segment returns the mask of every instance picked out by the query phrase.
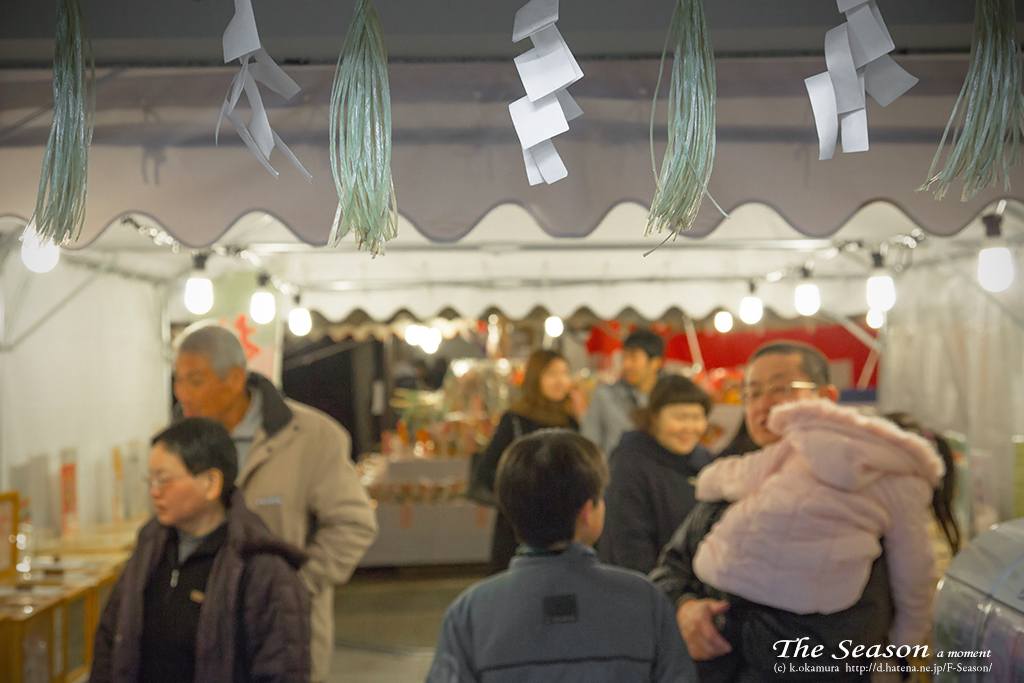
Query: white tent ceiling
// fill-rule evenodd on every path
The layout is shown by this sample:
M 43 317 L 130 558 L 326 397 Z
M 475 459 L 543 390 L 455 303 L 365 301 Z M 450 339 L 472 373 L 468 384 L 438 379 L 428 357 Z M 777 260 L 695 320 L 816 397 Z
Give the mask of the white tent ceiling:
M 919 227 L 933 235 L 981 235 L 970 222 L 1000 198 L 1024 199 L 1024 174 L 1014 167 L 1010 193 L 995 188 L 964 204 L 953 191 L 942 203 L 916 189 L 924 179 L 967 69 L 965 53 L 898 55 L 898 60 L 922 82 L 886 109 L 868 104 L 871 151 L 818 162 L 814 126 L 802 79 L 825 69 L 823 56 L 761 58 L 753 55 L 820 51 L 825 31 L 842 19 L 831 0 L 766 3 L 747 0 L 707 3 L 712 36 L 720 50 L 739 56 L 718 58 L 718 145 L 710 192 L 733 216 L 728 222 L 706 201 L 690 234 L 644 258 L 659 237 L 643 238 L 644 210 L 655 189 L 647 135 L 658 61 L 620 57 L 647 56 L 660 49 L 672 2 L 661 0 L 639 13 L 635 4 L 601 0 L 583 13 L 565 1 L 559 26 L 581 54 L 603 57 L 582 62 L 585 78 L 571 88 L 586 115 L 556 142 L 570 177 L 550 187 L 529 187 L 506 107 L 522 88 L 509 57 L 520 49 L 494 37 L 509 31 L 517 3 L 503 3 L 379 3 L 393 56 L 442 58 L 503 57 L 498 61 L 405 61 L 389 66 L 394 109 L 393 173 L 402 220 L 400 239 L 375 261 L 346 243 L 339 250 L 323 248 L 337 204 L 327 156 L 327 105 L 334 68 L 318 50 L 330 41 L 335 51 L 348 20 L 322 2 L 254 3 L 265 43 L 281 63 L 304 57 L 311 65 L 285 67 L 304 89 L 291 103 L 266 95 L 272 124 L 315 177 L 309 185 L 279 156 L 273 158 L 281 179 L 269 176 L 229 127 L 221 131 L 221 146 L 213 146 L 213 124 L 234 69 L 136 65 L 213 62 L 230 3 L 147 6 L 119 15 L 119 0 L 91 2 L 99 62 L 118 67 L 100 71 L 86 226 L 74 248 L 93 260 L 114 249 L 123 267 L 168 276 L 187 269 L 187 257 L 155 254 L 118 224 L 126 214 L 166 231 L 186 246 L 244 245 L 260 256 L 268 269 L 304 290 L 304 302 L 336 320 L 359 308 L 380 320 L 405 308 L 424 318 L 449 307 L 473 316 L 494 305 L 519 318 L 537 305 L 564 316 L 582 306 L 609 317 L 630 306 L 651 318 L 676 305 L 697 318 L 718 307 L 734 309 L 750 278 L 813 259 L 826 304 L 846 313 L 861 312 L 867 253 L 821 260 L 831 243 L 859 239 L 874 245 Z M 33 211 L 52 98 L 50 72 L 44 69 L 0 69 L 0 215 L 22 223 Z M 961 50 L 970 42 L 970 2 L 882 3 L 882 10 L 900 50 Z M 47 9 L 6 3 L 0 21 L 0 65 L 38 62 L 47 40 Z M 763 298 L 781 315 L 792 316 L 792 279 L 760 288 Z M 660 158 L 665 135 L 663 102 L 654 129 Z

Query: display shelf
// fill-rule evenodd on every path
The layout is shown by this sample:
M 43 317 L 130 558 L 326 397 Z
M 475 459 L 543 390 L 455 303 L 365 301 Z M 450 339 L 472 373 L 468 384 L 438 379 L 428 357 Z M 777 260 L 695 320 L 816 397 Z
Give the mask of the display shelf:
M 483 563 L 488 561 L 495 510 L 464 501 L 435 504 L 406 502 L 402 503 L 377 503 L 376 508 L 379 531 L 377 539 L 360 561 L 361 567 Z

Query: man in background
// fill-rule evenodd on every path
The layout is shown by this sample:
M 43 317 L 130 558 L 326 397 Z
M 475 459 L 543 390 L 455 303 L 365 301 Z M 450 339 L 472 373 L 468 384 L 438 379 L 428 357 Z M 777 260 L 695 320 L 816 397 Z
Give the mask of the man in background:
M 312 683 L 325 682 L 333 649 L 334 585 L 346 582 L 377 535 L 376 517 L 351 461 L 351 437 L 339 423 L 320 411 L 286 398 L 265 376 L 247 370 L 246 355 L 237 337 L 228 329 L 210 323 L 200 323 L 185 330 L 177 342 L 174 369 L 174 392 L 184 417 L 207 417 L 219 421 L 231 434 L 238 451 L 239 471 L 237 486 L 242 490 L 247 506 L 259 515 L 275 535 L 302 549 L 309 558 L 299 573 L 312 598 Z
M 622 357 L 622 372 L 620 380 L 613 384 L 599 384 L 592 392 L 590 404 L 581 424 L 581 434 L 595 443 L 607 455 L 618 443 L 623 433 L 635 429 L 633 412 L 646 406 L 649 393 L 657 381 L 663 363 L 664 343 L 658 335 L 647 329 L 640 329 L 630 334 L 625 340 Z

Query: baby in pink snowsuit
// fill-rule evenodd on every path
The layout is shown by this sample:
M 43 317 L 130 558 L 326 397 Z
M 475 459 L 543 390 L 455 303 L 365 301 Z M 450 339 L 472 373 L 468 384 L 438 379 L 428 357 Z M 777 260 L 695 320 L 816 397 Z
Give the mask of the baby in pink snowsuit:
M 933 489 L 944 473 L 944 463 L 927 441 L 883 419 L 863 416 L 858 411 L 821 399 L 779 405 L 769 416 L 768 427 L 782 439 L 751 455 L 721 458 L 703 469 L 696 480 L 697 499 L 736 501 L 702 541 L 693 560 L 694 573 L 706 584 L 755 603 L 801 614 L 838 612 L 855 604 L 864 590 L 872 564 L 882 551 L 879 539 L 883 539 L 896 613 L 890 639 L 894 645 L 918 645 L 926 636 L 930 623 L 931 600 L 936 579 L 929 533 Z

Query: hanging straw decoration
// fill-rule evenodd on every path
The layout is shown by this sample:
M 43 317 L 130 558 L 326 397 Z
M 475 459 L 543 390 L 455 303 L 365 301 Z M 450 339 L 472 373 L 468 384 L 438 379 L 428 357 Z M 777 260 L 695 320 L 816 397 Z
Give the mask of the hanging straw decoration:
M 387 58 L 380 19 L 371 0 L 358 0 L 336 71 L 329 112 L 331 165 L 339 201 L 328 243 L 335 247 L 349 231 L 354 230 L 358 248 L 367 248 L 373 257 L 384 253 L 386 241 L 397 236 L 398 213 L 391 173 L 391 107 L 387 69 Z
M 40 241 L 50 240 L 59 245 L 77 239 L 84 222 L 86 203 L 89 148 L 91 144 L 95 111 L 95 70 L 91 42 L 79 0 L 58 0 L 53 82 L 54 102 L 53 118 L 44 158 L 33 221 Z
M 716 79 L 714 57 L 708 33 L 702 0 L 677 0 L 663 54 L 654 100 L 656 106 L 669 42 L 675 37 L 674 52 L 668 107 L 668 144 L 659 177 L 657 173 L 654 151 L 654 127 L 655 109 L 652 109 L 650 140 L 652 160 L 657 181 L 657 189 L 650 209 L 645 235 L 669 229 L 671 238 L 690 228 L 698 213 L 712 170 L 716 138 L 715 125 Z
M 934 195 L 937 200 L 944 196 L 955 178 L 961 177 L 964 185 L 961 200 L 968 201 L 980 191 L 996 185 L 1001 173 L 1005 191 L 1010 189 L 1008 166 L 1020 164 L 1019 141 L 1024 129 L 1024 97 L 1022 93 L 1021 57 L 1015 38 L 1016 24 L 1014 0 L 977 0 L 970 63 L 967 76 L 928 173 L 928 180 L 918 190 L 930 190 L 935 183 Z M 952 145 L 944 168 L 936 174 L 935 170 L 952 127 Z

